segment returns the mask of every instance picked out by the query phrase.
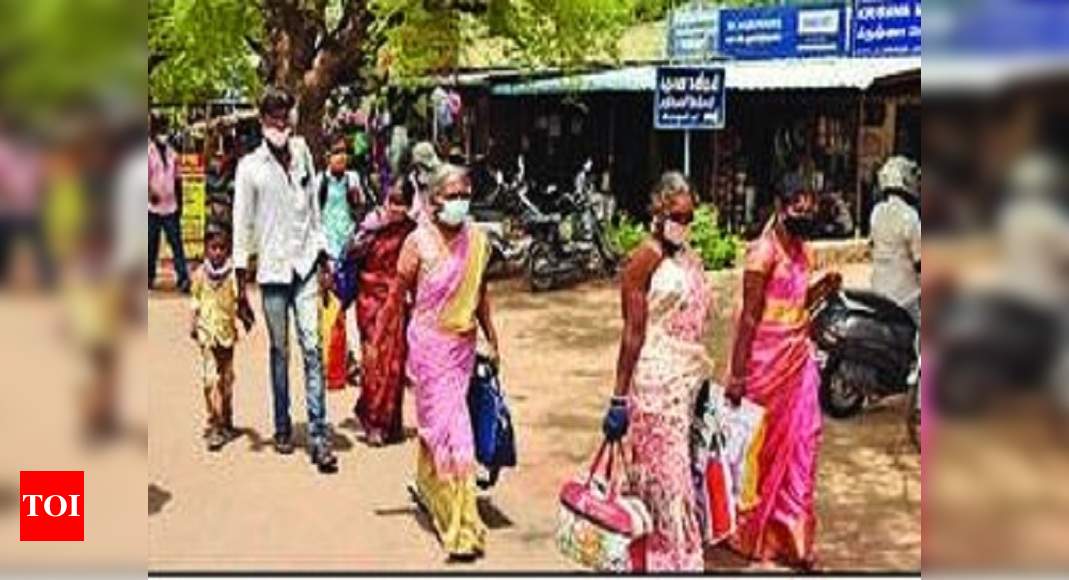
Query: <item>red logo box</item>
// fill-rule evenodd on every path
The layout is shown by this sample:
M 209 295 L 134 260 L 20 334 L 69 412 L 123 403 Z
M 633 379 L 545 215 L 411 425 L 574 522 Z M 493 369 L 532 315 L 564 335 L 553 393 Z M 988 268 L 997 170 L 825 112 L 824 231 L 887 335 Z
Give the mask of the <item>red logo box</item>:
M 19 495 L 20 503 L 20 541 L 84 541 L 84 471 L 21 471 Z

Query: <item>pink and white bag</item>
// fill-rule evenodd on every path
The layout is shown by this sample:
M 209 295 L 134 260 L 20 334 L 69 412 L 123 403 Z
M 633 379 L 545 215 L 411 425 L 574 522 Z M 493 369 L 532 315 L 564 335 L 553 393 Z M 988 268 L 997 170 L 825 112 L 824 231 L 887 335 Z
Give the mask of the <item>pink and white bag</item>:
M 652 520 L 643 502 L 635 496 L 621 492 L 618 481 L 613 472 L 613 459 L 618 454 L 623 461 L 623 453 L 619 443 L 605 441 L 601 446 L 587 475 L 581 475 L 565 483 L 560 492 L 560 505 L 556 540 L 561 553 L 570 560 L 590 569 L 601 572 L 644 572 L 646 567 L 647 538 L 652 528 Z M 605 458 L 605 472 L 598 472 Z

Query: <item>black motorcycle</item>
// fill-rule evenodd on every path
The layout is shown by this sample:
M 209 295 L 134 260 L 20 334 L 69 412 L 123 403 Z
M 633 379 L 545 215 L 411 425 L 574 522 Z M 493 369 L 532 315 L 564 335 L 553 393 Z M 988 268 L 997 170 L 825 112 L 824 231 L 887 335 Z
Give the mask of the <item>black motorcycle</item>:
M 811 328 L 821 364 L 822 380 L 820 395 L 821 404 L 826 413 L 838 420 L 859 414 L 867 401 L 874 401 L 913 390 L 919 379 L 917 342 L 918 328 L 909 313 L 895 302 L 877 293 L 857 290 L 845 290 L 830 296 L 817 307 Z M 914 398 L 919 404 L 919 392 Z
M 545 291 L 555 288 L 566 282 L 596 275 L 611 276 L 615 271 L 617 260 L 606 239 L 602 224 L 596 217 L 589 177 L 593 163 L 586 161 L 575 182 L 581 185 L 573 191 L 561 193 L 554 185 L 547 186 L 541 197 L 556 200 L 555 212 L 547 212 L 530 200 L 524 191 L 518 192 L 524 210 L 522 221 L 532 240 L 528 253 L 528 280 L 533 291 Z

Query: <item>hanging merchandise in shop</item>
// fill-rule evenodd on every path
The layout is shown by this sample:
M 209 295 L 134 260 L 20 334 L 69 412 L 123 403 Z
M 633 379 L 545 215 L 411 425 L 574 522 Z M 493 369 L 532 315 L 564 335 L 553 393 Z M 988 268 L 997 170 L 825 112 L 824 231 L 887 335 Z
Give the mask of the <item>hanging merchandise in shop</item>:
M 845 7 L 840 5 L 831 6 L 809 7 L 783 6 L 759 8 L 725 9 L 720 11 L 720 50 L 723 55 L 740 59 L 767 59 L 841 56 L 847 54 Z
M 856 0 L 853 19 L 853 55 L 857 57 L 883 57 L 920 55 L 922 43 L 921 26 L 921 0 Z

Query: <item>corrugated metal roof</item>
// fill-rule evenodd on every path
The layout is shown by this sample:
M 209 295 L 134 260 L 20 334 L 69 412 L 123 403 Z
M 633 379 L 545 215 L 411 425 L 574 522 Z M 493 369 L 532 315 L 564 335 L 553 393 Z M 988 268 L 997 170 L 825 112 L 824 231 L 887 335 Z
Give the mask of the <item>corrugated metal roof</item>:
M 860 59 L 843 57 L 830 59 L 808 59 L 757 61 L 725 61 L 714 64 L 725 68 L 727 89 L 740 91 L 841 88 L 866 89 L 878 79 L 921 68 L 921 57 Z M 492 88 L 492 95 L 540 95 L 582 92 L 652 92 L 654 88 L 656 66 L 644 65 L 521 82 L 498 84 Z

